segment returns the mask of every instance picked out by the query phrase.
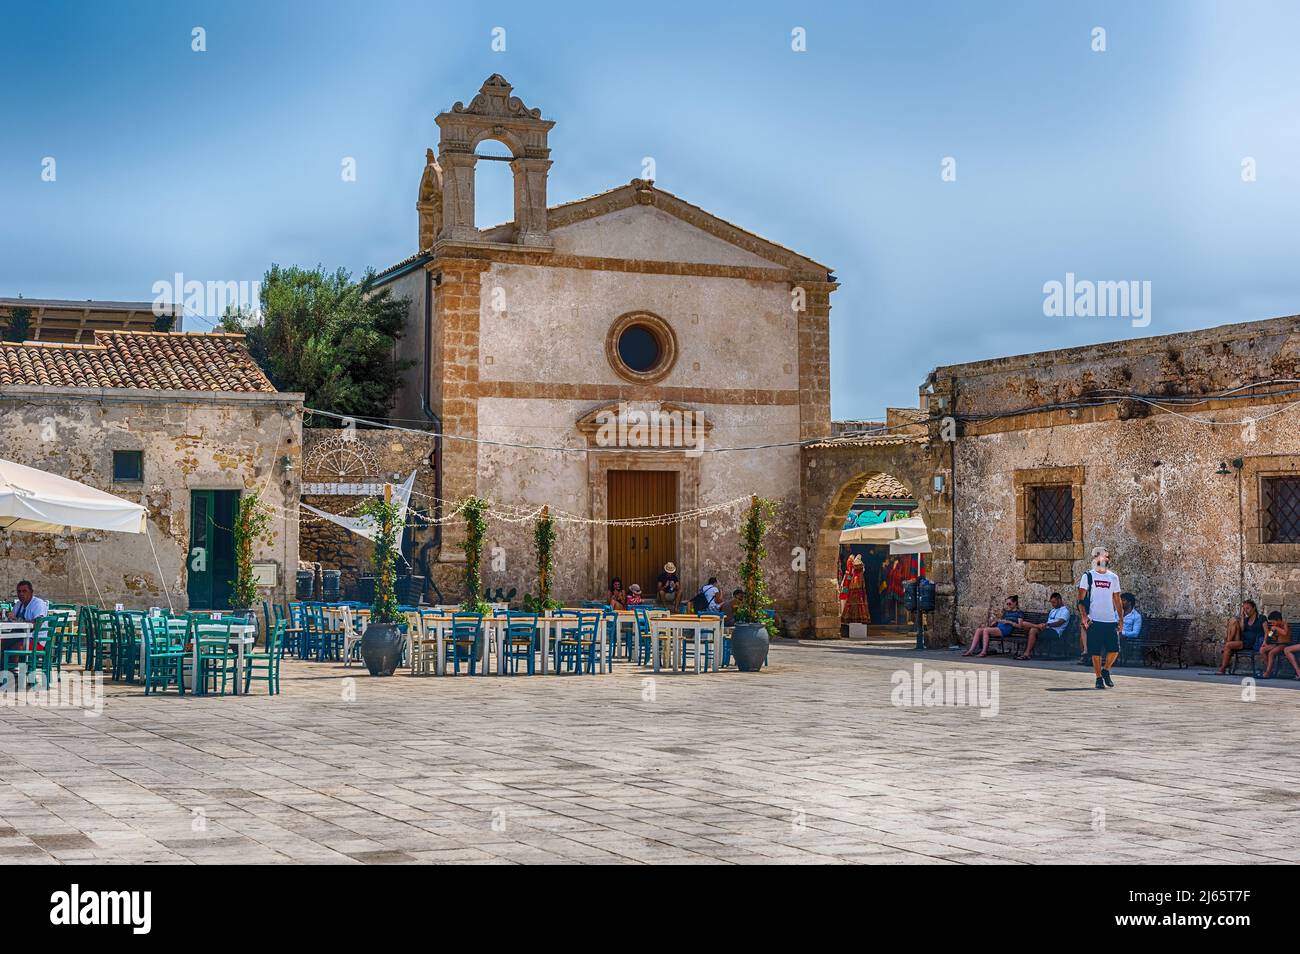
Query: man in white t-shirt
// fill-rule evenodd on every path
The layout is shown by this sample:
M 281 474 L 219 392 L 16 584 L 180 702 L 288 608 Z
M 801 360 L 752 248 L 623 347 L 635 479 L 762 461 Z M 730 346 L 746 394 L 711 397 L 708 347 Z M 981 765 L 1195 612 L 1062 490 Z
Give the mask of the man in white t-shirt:
M 1090 655 L 1096 679 L 1095 684 L 1096 689 L 1114 688 L 1110 670 L 1118 655 L 1119 649 L 1117 626 L 1123 616 L 1120 580 L 1110 569 L 1110 557 L 1106 548 L 1098 546 L 1092 550 L 1092 569 L 1081 577 L 1078 586 L 1078 600 L 1082 638 L 1086 654 Z
M 1059 592 L 1053 592 L 1048 599 L 1051 607 L 1044 624 L 1030 624 L 1028 631 L 1028 641 L 1024 652 L 1015 658 L 1019 660 L 1032 660 L 1032 653 L 1039 637 L 1043 632 L 1050 629 L 1057 636 L 1062 635 L 1068 625 L 1070 616 L 1069 610 Z

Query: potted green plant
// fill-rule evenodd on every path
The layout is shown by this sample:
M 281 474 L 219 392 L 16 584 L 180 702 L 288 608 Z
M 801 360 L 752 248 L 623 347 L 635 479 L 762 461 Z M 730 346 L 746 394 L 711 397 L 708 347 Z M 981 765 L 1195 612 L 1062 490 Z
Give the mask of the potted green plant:
M 777 635 L 776 620 L 765 612 L 773 605 L 767 594 L 762 564 L 767 552 L 763 541 L 778 507 L 777 501 L 753 496 L 740 529 L 743 558 L 740 568 L 742 594 L 737 599 L 734 611 L 735 624 L 732 635 L 732 653 L 738 669 L 743 672 L 755 672 L 760 671 L 767 657 L 771 637 Z
M 534 547 L 536 558 L 538 595 L 526 594 L 523 599 L 523 605 L 526 611 L 541 614 L 545 614 L 560 608 L 560 602 L 551 598 L 551 575 L 553 571 L 553 551 L 556 535 L 554 520 L 549 514 L 549 507 L 544 507 L 534 527 Z
M 241 496 L 236 506 L 232 530 L 236 577 L 231 583 L 230 613 L 247 618 L 255 618 L 255 608 L 258 597 L 253 562 L 253 548 L 257 540 L 267 538 L 271 523 L 271 511 L 260 499 L 260 494 L 255 491 Z
M 405 637 L 402 631 L 403 617 L 400 611 L 395 591 L 396 564 L 399 553 L 398 541 L 403 528 L 401 506 L 392 500 L 391 485 L 385 485 L 384 498 L 371 498 L 357 512 L 370 519 L 374 526 L 374 559 L 375 582 L 369 621 L 361 641 L 361 655 L 371 676 L 391 676 L 395 671 L 405 645 Z

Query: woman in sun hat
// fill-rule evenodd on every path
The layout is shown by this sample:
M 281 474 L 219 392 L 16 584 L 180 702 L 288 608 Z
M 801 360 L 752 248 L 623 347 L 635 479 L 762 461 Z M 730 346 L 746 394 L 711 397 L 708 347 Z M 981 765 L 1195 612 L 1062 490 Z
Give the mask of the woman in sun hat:
M 632 583 L 628 589 L 628 593 L 626 603 L 627 606 L 637 606 L 643 603 L 640 584 Z
M 658 577 L 656 583 L 656 602 L 660 605 L 675 610 L 680 600 L 680 581 L 675 564 L 670 561 L 664 565 L 664 570 Z

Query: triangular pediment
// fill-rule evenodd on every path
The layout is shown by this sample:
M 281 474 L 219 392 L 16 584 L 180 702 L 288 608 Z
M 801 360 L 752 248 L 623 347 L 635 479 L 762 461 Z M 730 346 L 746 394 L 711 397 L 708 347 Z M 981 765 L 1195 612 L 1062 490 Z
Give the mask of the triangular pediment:
M 786 269 L 794 275 L 820 281 L 834 280 L 828 267 L 750 232 L 658 188 L 649 180 L 634 180 L 625 187 L 548 209 L 548 229 L 555 240 L 557 252 L 598 257 L 756 268 Z

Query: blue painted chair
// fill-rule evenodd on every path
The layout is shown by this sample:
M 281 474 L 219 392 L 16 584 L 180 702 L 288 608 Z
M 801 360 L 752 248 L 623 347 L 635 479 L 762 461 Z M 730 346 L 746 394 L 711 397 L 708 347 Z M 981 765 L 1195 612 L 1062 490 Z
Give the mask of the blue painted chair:
M 578 612 L 569 614 L 575 621 L 571 624 L 562 624 L 555 646 L 555 670 L 557 674 L 562 670 L 581 674 L 585 670 L 590 672 L 595 670 L 596 651 L 599 640 L 598 628 L 603 622 L 603 614 Z
M 344 630 L 332 625 L 325 615 L 324 604 L 316 603 L 308 608 L 312 623 L 311 629 L 317 659 L 337 661 L 341 661 L 344 643 Z
M 506 671 L 513 674 L 517 673 L 520 660 L 525 662 L 528 675 L 535 675 L 535 659 L 537 639 L 537 614 L 509 611 L 506 616 L 506 630 L 503 642 L 504 660 Z
M 649 614 L 647 608 L 636 605 L 633 609 L 636 623 L 635 630 L 637 652 L 636 657 L 639 665 L 648 665 L 652 660 L 652 652 L 653 640 L 651 628 L 649 624 Z
M 708 669 L 712 664 L 714 648 L 718 641 L 718 635 L 722 635 L 724 657 L 719 666 L 725 665 L 730 652 L 730 638 L 725 636 L 725 614 L 709 612 L 697 614 L 703 620 L 711 620 L 710 625 L 700 630 L 700 641 L 703 668 Z M 683 641 L 682 660 L 682 669 L 686 669 L 687 658 L 694 659 L 694 640 L 686 637 Z
M 482 647 L 483 631 L 483 617 L 476 613 L 457 612 L 452 615 L 452 631 L 450 640 L 445 644 L 445 650 L 452 662 L 454 674 L 459 674 L 459 666 L 462 659 L 467 661 L 470 676 L 474 674 L 474 665 Z
M 289 602 L 287 606 L 284 645 L 301 658 L 306 658 L 306 627 L 305 616 L 302 602 Z

